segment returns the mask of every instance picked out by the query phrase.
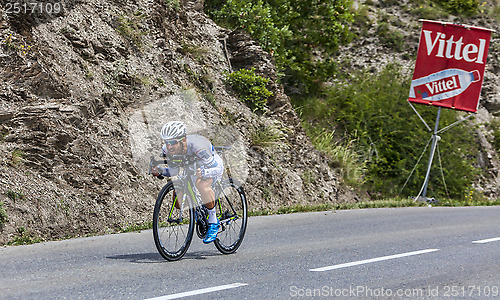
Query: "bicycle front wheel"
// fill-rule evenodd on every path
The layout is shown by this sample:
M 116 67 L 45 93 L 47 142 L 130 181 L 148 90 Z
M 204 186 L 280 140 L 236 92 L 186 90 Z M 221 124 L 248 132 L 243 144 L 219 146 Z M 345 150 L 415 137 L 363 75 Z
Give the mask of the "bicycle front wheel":
M 247 202 L 243 187 L 239 187 L 229 180 L 225 180 L 221 185 L 222 190 L 219 195 L 217 206 L 217 210 L 219 221 L 221 225 L 221 230 L 218 234 L 217 238 L 214 243 L 217 249 L 224 254 L 229 254 L 233 253 L 237 250 L 241 243 L 245 234 L 247 223 Z
M 169 182 L 160 192 L 156 201 L 153 217 L 153 234 L 156 247 L 162 257 L 170 261 L 174 261 L 180 259 L 186 252 L 192 240 L 194 229 L 194 210 L 187 200 L 182 203 L 182 199 L 178 199 L 173 183 Z M 177 201 L 178 205 L 181 209 L 174 207 Z

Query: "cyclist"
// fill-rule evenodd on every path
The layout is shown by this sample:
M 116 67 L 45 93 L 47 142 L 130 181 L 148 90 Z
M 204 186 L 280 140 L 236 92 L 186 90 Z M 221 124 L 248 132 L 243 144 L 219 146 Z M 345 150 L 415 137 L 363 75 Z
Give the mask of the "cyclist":
M 206 236 L 202 241 L 206 244 L 213 242 L 216 238 L 220 225 L 216 215 L 215 202 L 215 194 L 212 188 L 212 184 L 223 174 L 223 161 L 217 153 L 209 140 L 201 135 L 186 135 L 186 127 L 184 123 L 179 121 L 172 121 L 165 124 L 161 131 L 161 136 L 164 143 L 162 147 L 163 156 L 176 155 L 183 155 L 196 156 L 197 160 L 196 166 L 197 170 L 196 174 L 197 178 L 195 184 L 208 211 L 208 230 Z M 168 177 L 175 176 L 180 169 L 171 167 L 168 168 L 156 167 L 152 169 L 152 174 L 155 176 L 163 175 Z M 176 203 L 176 208 L 180 209 L 180 204 Z

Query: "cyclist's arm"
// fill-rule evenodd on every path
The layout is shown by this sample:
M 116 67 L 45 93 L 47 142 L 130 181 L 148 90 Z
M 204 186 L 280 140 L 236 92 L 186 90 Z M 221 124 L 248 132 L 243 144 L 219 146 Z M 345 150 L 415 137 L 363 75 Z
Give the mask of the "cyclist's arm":
M 179 172 L 179 168 L 173 167 L 161 167 L 159 166 L 157 167 L 159 175 L 162 175 L 166 177 L 171 177 L 177 175 Z M 164 158 L 167 158 L 167 161 L 170 156 L 165 146 L 165 145 L 162 145 L 162 152 L 161 156 Z
M 159 165 L 158 169 L 158 173 L 166 177 L 171 177 L 177 175 L 179 172 L 179 168 L 169 167 L 160 167 Z

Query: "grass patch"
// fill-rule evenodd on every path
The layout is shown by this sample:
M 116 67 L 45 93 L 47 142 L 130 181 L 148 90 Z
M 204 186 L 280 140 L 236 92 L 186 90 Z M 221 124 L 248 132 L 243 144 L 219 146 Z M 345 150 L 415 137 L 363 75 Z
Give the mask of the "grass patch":
M 20 200 L 24 199 L 24 194 L 21 192 L 17 192 L 12 190 L 8 190 L 5 194 L 6 196 L 14 202 L 18 201 L 16 200 Z
M 159 85 L 163 87 L 166 87 L 166 83 L 164 79 L 161 77 L 157 77 L 156 80 Z
M 12 246 L 26 245 L 38 243 L 43 242 L 43 239 L 40 238 L 35 236 L 31 233 L 24 227 L 20 227 L 19 229 L 18 227 L 18 235 L 13 238 L 12 240 L 7 243 L 7 245 Z
M 342 143 L 335 140 L 334 131 L 328 131 L 324 129 L 319 130 L 303 123 L 303 126 L 310 137 L 314 146 L 325 154 L 329 158 L 331 166 L 337 169 L 346 183 L 353 186 L 360 186 L 363 182 L 363 177 L 366 170 L 366 164 L 359 156 L 354 147 L 355 140 Z
M 0 142 L 4 141 L 5 137 L 7 136 L 8 132 L 6 129 L 2 128 L 0 128 Z
M 498 22 L 500 22 L 500 5 L 495 5 L 491 11 L 490 14 L 493 19 L 494 19 Z
M 116 21 L 116 31 L 119 33 L 131 43 L 139 49 L 141 49 L 144 47 L 144 43 L 143 38 L 148 32 L 144 30 L 141 23 L 145 17 L 145 16 L 140 10 L 131 16 L 122 15 L 118 17 Z
M 262 209 L 250 211 L 248 216 L 257 216 L 283 214 L 307 212 L 315 212 L 337 210 L 364 209 L 375 208 L 389 208 L 412 207 L 426 207 L 431 205 L 421 202 L 417 202 L 409 198 L 392 198 L 392 199 L 368 201 L 356 202 L 357 203 L 326 204 L 304 205 L 298 205 L 287 207 L 282 207 L 275 210 Z M 475 206 L 496 206 L 500 205 L 500 199 L 494 200 L 459 200 L 447 199 L 445 200 L 441 200 L 437 203 L 434 203 L 430 206 L 437 207 L 452 207 Z
M 203 61 L 203 57 L 204 57 L 208 54 L 209 50 L 207 48 L 198 46 L 187 42 L 181 42 L 180 45 L 181 46 L 180 51 L 183 55 L 190 55 L 197 61 L 198 61 L 201 65 Z
M 447 11 L 453 14 L 457 15 L 466 16 L 470 16 L 477 13 L 480 6 L 480 0 L 432 0 L 432 2 L 436 3 Z
M 13 166 L 17 166 L 21 164 L 23 160 L 24 153 L 22 150 L 16 149 L 11 154 L 11 163 Z
M 412 8 L 411 13 L 420 17 L 420 18 L 432 20 L 444 18 L 446 18 L 449 14 L 445 11 L 439 7 L 437 7 L 433 4 L 429 4 L 424 1 L 424 2 L 419 5 L 413 9 Z
M 153 228 L 153 222 L 151 221 L 149 222 L 145 222 L 136 224 L 132 224 L 125 227 L 120 230 L 119 229 L 119 233 L 138 232 L 142 231 L 143 230 L 148 230 Z
M 253 133 L 250 138 L 252 147 L 267 148 L 272 147 L 287 148 L 289 145 L 287 141 L 287 136 L 284 129 L 280 125 L 275 123 L 267 126 L 263 126 Z

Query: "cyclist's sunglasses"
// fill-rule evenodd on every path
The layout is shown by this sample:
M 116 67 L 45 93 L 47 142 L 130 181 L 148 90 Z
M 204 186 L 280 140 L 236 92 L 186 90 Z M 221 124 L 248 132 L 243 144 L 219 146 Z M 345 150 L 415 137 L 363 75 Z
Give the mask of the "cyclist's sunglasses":
M 175 145 L 183 139 L 184 138 L 179 139 L 167 140 L 165 141 L 166 145 L 170 145 L 171 146 Z

